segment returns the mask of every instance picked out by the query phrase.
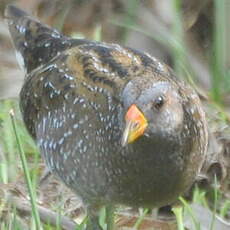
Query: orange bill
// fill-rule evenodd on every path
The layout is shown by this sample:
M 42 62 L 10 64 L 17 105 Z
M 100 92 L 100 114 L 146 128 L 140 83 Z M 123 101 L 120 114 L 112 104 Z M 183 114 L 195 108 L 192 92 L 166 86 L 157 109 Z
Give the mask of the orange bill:
M 134 104 L 130 106 L 125 116 L 126 124 L 123 134 L 122 141 L 122 146 L 126 146 L 125 145 L 134 141 L 138 138 L 143 135 L 144 132 L 147 127 L 148 123 L 144 115 L 138 108 L 135 104 Z

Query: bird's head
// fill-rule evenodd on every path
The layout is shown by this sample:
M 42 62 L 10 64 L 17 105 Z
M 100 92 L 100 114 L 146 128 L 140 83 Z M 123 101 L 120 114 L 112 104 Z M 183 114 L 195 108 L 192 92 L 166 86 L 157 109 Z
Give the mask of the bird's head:
M 175 134 L 180 134 L 183 126 L 183 118 L 184 116 L 182 104 L 182 99 L 178 91 L 178 87 L 171 82 L 165 81 L 156 81 L 149 79 L 137 78 L 130 81 L 125 87 L 122 95 L 124 106 L 124 127 L 122 139 L 122 145 L 125 146 L 126 144 L 135 142 L 138 139 L 144 136 L 148 138 L 163 139 L 167 139 L 171 137 L 175 136 Z

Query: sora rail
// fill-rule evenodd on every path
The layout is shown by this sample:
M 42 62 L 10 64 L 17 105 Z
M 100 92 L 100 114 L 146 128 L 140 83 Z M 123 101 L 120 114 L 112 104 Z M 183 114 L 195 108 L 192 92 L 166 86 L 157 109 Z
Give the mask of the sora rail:
M 8 6 L 5 14 L 8 21 L 9 28 L 20 62 L 26 73 L 24 84 L 20 93 L 20 106 L 24 121 L 30 135 L 34 138 L 49 169 L 82 198 L 87 208 L 90 220 L 87 229 L 100 229 L 97 219 L 98 208 L 104 205 L 110 205 L 121 204 L 138 207 L 157 207 L 169 204 L 189 189 L 200 169 L 206 154 L 207 140 L 207 127 L 203 110 L 198 96 L 190 86 L 177 79 L 170 68 L 149 55 L 134 49 L 115 44 L 68 38 L 57 31 L 43 24 L 15 6 Z

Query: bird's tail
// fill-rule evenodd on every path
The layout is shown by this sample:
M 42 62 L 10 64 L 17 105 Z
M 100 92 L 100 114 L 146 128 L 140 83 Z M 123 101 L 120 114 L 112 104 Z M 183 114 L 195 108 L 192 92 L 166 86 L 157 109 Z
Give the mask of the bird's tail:
M 17 51 L 17 57 L 20 65 L 24 67 L 27 73 L 38 67 L 43 64 L 47 63 L 50 59 L 57 55 L 57 53 L 65 49 L 68 45 L 68 38 L 62 35 L 56 30 L 44 25 L 24 11 L 12 5 L 8 5 L 5 11 L 5 15 L 13 42 Z

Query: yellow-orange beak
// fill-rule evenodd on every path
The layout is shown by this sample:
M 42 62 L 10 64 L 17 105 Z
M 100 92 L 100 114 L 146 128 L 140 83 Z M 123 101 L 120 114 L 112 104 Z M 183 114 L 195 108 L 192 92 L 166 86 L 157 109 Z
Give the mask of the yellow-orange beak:
M 141 111 L 139 110 L 135 104 L 134 104 L 130 106 L 126 114 L 125 118 L 126 122 L 126 126 L 123 134 L 122 141 L 122 146 L 126 146 L 125 145 L 134 141 L 143 134 L 148 124 L 148 123 L 145 117 Z

